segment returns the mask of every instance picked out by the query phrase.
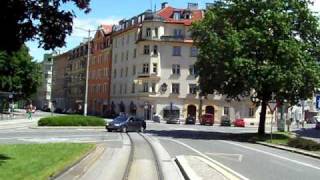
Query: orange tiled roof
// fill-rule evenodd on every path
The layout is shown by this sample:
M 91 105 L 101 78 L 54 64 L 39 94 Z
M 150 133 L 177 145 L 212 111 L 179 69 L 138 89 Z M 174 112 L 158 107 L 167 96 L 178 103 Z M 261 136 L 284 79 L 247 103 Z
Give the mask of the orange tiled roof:
M 195 21 L 200 20 L 204 17 L 203 16 L 202 10 L 189 10 L 192 12 L 192 16 L 191 19 L 181 19 L 177 20 L 173 19 L 173 14 L 174 12 L 178 12 L 182 13 L 189 9 L 181 9 L 175 8 L 168 6 L 169 7 L 165 7 L 165 8 L 158 11 L 157 14 L 163 18 L 164 18 L 165 22 L 181 24 L 187 25 L 191 25 L 191 23 Z

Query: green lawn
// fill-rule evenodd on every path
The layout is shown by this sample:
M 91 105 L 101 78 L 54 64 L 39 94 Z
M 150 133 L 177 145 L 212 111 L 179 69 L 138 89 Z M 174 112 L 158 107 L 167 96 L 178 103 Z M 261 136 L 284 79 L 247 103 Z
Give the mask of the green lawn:
M 66 115 L 64 116 L 51 116 L 42 118 L 38 121 L 38 125 L 41 126 L 105 126 L 105 122 L 102 118 L 91 116 L 73 115 Z
M 87 152 L 95 146 L 93 144 L 59 143 L 53 143 L 49 144 L 28 144 L 6 145 L 0 145 L 0 180 L 43 180 L 47 179 L 54 174 L 75 162 L 80 158 Z

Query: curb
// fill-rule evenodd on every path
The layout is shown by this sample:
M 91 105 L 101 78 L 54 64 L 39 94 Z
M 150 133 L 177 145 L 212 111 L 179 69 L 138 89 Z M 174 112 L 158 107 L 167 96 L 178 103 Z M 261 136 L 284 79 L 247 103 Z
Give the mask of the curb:
M 29 126 L 30 129 L 105 129 L 105 126 Z
M 269 143 L 261 142 L 256 142 L 256 144 L 259 144 L 265 146 L 274 148 L 283 150 L 287 151 L 292 152 L 303 155 L 315 158 L 320 159 L 320 153 L 319 155 L 314 153 L 302 150 L 296 148 L 288 147 L 280 145 L 274 145 Z
M 175 161 L 177 164 L 185 180 L 199 180 L 201 179 L 193 170 L 189 165 L 187 162 L 187 160 L 182 156 L 177 156 L 175 159 Z
M 87 158 L 94 153 L 98 152 L 98 148 L 103 148 L 103 152 L 102 150 L 103 153 L 104 149 L 103 147 L 99 145 L 95 145 L 90 151 L 85 154 L 79 159 L 70 165 L 66 167 L 60 171 L 59 171 L 52 176 L 49 177 L 49 179 L 56 179 L 63 176 L 66 173 L 74 167 L 79 164 Z M 88 163 L 90 167 L 97 159 L 98 158 L 93 158 L 92 161 L 91 161 Z M 101 153 L 98 153 L 100 154 L 96 157 L 100 157 Z

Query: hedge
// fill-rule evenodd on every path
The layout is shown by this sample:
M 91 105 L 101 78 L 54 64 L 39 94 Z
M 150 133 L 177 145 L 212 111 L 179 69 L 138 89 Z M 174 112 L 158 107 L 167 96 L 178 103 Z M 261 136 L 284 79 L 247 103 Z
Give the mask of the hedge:
M 288 141 L 288 146 L 298 148 L 307 150 L 312 151 L 319 151 L 320 149 L 320 144 L 314 141 L 308 139 L 300 138 L 293 138 Z
M 67 115 L 65 116 L 57 116 L 47 117 L 41 118 L 38 122 L 38 126 L 105 126 L 105 121 L 101 118 L 90 116 L 72 115 Z

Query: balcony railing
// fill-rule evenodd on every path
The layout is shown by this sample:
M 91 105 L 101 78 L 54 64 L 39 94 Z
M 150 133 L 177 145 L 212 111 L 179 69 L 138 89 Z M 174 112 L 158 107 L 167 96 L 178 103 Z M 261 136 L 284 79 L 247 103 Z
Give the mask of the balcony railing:
M 168 36 L 161 36 L 161 40 L 168 41 L 183 41 L 187 38 L 183 35 L 170 35 Z

